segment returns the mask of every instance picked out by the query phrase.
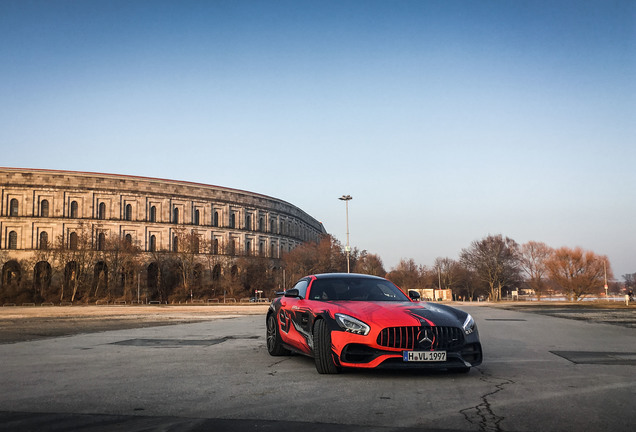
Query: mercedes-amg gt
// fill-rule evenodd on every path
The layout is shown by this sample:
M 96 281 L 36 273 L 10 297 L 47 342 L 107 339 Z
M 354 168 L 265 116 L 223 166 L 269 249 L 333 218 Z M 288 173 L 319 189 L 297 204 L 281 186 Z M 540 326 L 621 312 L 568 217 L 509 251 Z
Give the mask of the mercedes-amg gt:
M 397 286 L 384 278 L 359 274 L 334 273 L 312 275 L 301 278 L 294 286 L 272 301 L 266 317 L 267 350 L 271 356 L 289 355 L 294 351 L 314 358 L 317 371 L 322 374 L 338 373 L 344 368 L 442 368 L 456 371 L 467 372 L 482 362 L 482 349 L 476 324 L 471 315 L 453 307 L 430 302 L 420 302 L 418 292 L 410 291 L 408 296 Z

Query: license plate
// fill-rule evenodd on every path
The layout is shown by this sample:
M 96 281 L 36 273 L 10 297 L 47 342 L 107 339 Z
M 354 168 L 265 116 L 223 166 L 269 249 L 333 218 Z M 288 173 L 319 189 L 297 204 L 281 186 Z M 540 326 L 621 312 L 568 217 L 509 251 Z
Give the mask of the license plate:
M 446 361 L 446 351 L 403 351 L 403 360 L 406 362 L 441 362 Z

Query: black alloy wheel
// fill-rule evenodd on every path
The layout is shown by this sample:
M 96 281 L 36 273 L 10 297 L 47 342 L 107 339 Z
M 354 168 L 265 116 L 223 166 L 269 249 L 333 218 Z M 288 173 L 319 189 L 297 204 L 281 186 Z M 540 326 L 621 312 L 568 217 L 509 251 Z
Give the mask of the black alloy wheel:
M 271 356 L 281 356 L 288 355 L 292 352 L 283 347 L 279 332 L 278 331 L 278 324 L 274 313 L 268 315 L 266 324 L 267 330 L 266 337 L 267 343 L 267 347 L 268 351 Z

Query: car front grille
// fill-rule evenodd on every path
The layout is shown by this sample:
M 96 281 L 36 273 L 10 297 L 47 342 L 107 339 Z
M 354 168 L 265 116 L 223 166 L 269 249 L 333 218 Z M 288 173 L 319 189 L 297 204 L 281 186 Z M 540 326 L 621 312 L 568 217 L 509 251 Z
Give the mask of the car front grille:
M 463 330 L 457 327 L 435 326 L 405 326 L 403 327 L 392 327 L 383 329 L 378 336 L 377 341 L 378 345 L 389 348 L 409 350 L 419 349 L 426 350 L 447 350 L 460 347 L 464 344 Z

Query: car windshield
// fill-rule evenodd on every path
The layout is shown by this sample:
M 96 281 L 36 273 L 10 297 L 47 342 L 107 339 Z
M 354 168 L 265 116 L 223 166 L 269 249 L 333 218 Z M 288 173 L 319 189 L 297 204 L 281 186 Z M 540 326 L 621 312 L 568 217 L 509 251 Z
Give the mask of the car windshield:
M 399 301 L 401 302 L 410 301 L 402 291 L 389 281 L 378 279 L 349 277 L 345 278 L 332 278 L 318 279 L 314 280 L 310 288 L 309 299 L 314 300 L 328 301 L 335 300 L 360 301 Z

